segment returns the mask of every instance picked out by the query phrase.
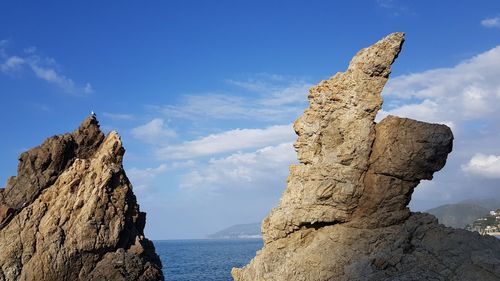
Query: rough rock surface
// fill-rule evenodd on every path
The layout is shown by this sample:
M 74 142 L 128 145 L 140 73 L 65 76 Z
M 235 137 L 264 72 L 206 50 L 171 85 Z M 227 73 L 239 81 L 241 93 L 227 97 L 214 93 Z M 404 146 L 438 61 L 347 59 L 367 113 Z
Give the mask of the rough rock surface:
M 298 138 L 295 145 L 300 164 L 291 166 L 286 189 L 278 205 L 262 223 L 264 246 L 247 266 L 231 271 L 236 281 L 277 280 L 500 280 L 500 241 L 492 237 L 483 237 L 475 233 L 445 227 L 429 214 L 411 213 L 407 207 L 414 189 L 422 179 L 432 180 L 433 173 L 442 168 L 452 147 L 453 136 L 450 129 L 444 125 L 430 124 L 409 119 L 388 116 L 378 124 L 373 121 L 382 104 L 381 92 L 388 79 L 392 64 L 397 57 L 404 41 L 404 33 L 394 33 L 356 54 L 345 73 L 340 73 L 312 88 L 308 96 L 310 105 L 294 125 Z
M 19 158 L 18 175 L 9 179 L 5 188 L 0 190 L 0 280 L 163 280 L 160 261 L 151 242 L 144 237 L 145 213 L 140 211 L 130 183 L 126 176 L 122 166 L 122 159 L 125 151 L 117 132 L 112 132 L 105 136 L 100 130 L 95 116 L 90 116 L 72 133 L 51 137 L 40 146 L 23 153 Z

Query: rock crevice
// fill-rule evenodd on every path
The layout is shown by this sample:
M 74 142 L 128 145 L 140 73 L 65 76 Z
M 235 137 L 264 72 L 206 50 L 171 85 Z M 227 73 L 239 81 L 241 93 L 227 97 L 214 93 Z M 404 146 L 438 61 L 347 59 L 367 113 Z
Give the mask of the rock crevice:
M 291 166 L 286 189 L 279 203 L 264 220 L 262 224 L 264 247 L 247 266 L 232 271 L 235 281 L 279 280 L 500 280 L 500 241 L 492 237 L 482 237 L 475 233 L 443 227 L 430 214 L 412 213 L 407 207 L 414 189 L 421 180 L 430 180 L 445 164 L 448 153 L 452 151 L 453 134 L 447 126 L 391 116 L 387 117 L 377 124 L 375 118 L 382 105 L 381 93 L 391 71 L 391 65 L 400 53 L 404 40 L 404 33 L 393 33 L 373 45 L 358 52 L 345 73 L 339 73 L 311 88 L 308 96 L 309 106 L 293 125 L 298 137 L 295 146 L 300 164 Z

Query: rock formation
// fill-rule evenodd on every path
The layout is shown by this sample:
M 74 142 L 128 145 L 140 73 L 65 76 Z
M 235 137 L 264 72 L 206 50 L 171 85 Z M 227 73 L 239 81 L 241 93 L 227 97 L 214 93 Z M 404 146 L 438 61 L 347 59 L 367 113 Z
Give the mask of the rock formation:
M 281 280 L 500 280 L 500 241 L 492 237 L 482 237 L 476 233 L 444 227 L 431 214 L 411 213 L 407 206 L 414 189 L 422 179 L 432 180 L 433 173 L 442 168 L 452 148 L 453 134 L 447 126 L 388 116 L 378 124 L 373 121 L 382 104 L 381 93 L 391 71 L 391 65 L 397 57 L 404 41 L 404 33 L 394 33 L 356 54 L 345 73 L 339 73 L 309 90 L 309 107 L 293 126 L 298 136 L 295 146 L 300 164 L 291 166 L 286 189 L 278 205 L 262 223 L 264 246 L 247 266 L 232 271 L 235 281 Z
M 51 137 L 41 145 L 21 154 L 19 158 L 18 175 L 9 179 L 5 188 L 0 190 L 0 280 L 145 280 L 163 280 L 160 261 L 151 242 L 144 237 L 145 213 L 140 212 L 132 187 L 122 167 L 122 159 L 125 151 L 119 136 L 115 131 L 105 136 L 100 130 L 95 116 L 90 116 L 72 133 Z

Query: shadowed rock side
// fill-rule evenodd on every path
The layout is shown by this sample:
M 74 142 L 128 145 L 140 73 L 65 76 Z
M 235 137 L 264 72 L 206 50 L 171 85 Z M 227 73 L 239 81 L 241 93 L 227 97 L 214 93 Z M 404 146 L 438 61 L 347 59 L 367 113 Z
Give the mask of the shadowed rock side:
M 95 116 L 89 116 L 74 133 L 51 137 L 41 145 L 22 154 L 19 159 L 18 175 L 9 179 L 5 188 L 0 190 L 0 280 L 163 280 L 160 261 L 151 242 L 144 237 L 145 213 L 140 212 L 132 187 L 122 167 L 122 159 L 125 151 L 117 132 L 112 132 L 105 136 L 100 130 Z
M 392 64 L 397 57 L 404 41 L 404 33 L 393 33 L 370 47 L 362 50 L 354 57 L 345 73 L 340 73 L 312 88 L 308 96 L 310 105 L 294 125 L 298 138 L 295 145 L 300 164 L 291 166 L 286 189 L 278 205 L 262 223 L 264 246 L 247 266 L 232 271 L 235 281 L 281 280 L 500 280 L 500 241 L 492 237 L 483 237 L 475 233 L 445 227 L 429 214 L 411 213 L 407 207 L 414 189 L 422 179 L 430 180 L 435 172 L 443 167 L 452 148 L 453 134 L 447 126 L 389 116 L 377 124 L 373 121 L 382 104 L 381 92 L 388 79 Z

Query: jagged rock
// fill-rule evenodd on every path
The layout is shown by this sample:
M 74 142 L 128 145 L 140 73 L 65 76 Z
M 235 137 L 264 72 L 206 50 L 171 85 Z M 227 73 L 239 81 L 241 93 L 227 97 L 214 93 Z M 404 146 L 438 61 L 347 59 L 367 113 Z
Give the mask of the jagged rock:
M 122 161 L 125 150 L 117 133 L 113 131 L 106 136 L 100 131 L 96 116 L 89 116 L 74 133 L 50 137 L 43 144 L 24 153 L 19 157 L 18 175 L 9 179 L 6 188 L 0 191 L 0 280 L 163 280 L 160 261 L 151 242 L 144 237 L 145 213 L 140 211 L 130 183 L 126 176 L 122 166 Z
M 340 73 L 312 88 L 308 96 L 310 105 L 293 126 L 298 136 L 295 146 L 300 164 L 291 166 L 286 189 L 278 205 L 262 223 L 264 246 L 247 266 L 232 271 L 235 281 L 279 280 L 500 280 L 500 241 L 492 237 L 483 237 L 476 233 L 444 227 L 430 214 L 411 213 L 407 206 L 414 189 L 422 179 L 432 179 L 433 173 L 442 168 L 452 147 L 453 135 L 447 126 L 389 116 L 377 124 L 373 121 L 382 104 L 381 93 L 391 71 L 391 65 L 397 57 L 404 41 L 404 33 L 393 33 L 370 47 L 362 50 L 354 57 L 345 73 Z

